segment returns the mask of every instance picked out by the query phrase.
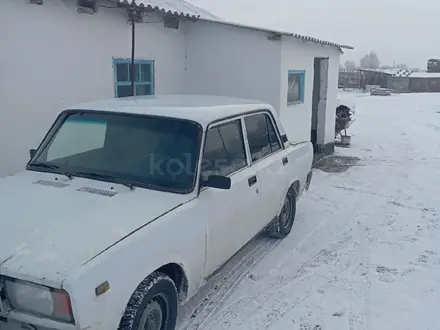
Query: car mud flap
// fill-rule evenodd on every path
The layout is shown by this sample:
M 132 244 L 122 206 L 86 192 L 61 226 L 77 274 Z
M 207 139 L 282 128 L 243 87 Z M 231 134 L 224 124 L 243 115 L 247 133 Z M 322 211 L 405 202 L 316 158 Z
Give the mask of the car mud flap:
M 305 187 L 305 191 L 308 191 L 310 187 L 311 182 L 313 174 L 313 173 L 314 172 L 310 171 L 307 176 Z

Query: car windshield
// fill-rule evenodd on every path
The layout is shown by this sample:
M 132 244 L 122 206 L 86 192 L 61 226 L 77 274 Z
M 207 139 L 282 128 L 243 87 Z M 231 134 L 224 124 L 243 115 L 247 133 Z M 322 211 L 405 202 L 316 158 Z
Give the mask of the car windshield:
M 81 176 L 116 182 L 122 182 L 136 186 L 169 191 L 186 192 L 192 190 L 195 180 L 196 165 L 198 157 L 201 137 L 201 128 L 196 122 L 164 117 L 140 116 L 95 112 L 79 111 L 67 113 L 59 119 L 60 124 L 55 125 L 53 131 L 45 139 L 34 157 L 28 165 L 28 169 L 40 171 L 63 173 L 72 176 Z

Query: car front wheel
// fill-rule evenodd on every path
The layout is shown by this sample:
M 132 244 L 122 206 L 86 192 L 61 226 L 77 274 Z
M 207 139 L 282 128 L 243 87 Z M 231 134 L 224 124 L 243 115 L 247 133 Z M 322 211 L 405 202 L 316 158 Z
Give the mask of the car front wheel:
M 159 272 L 154 272 L 141 283 L 133 294 L 127 306 L 124 314 L 121 320 L 118 330 L 175 330 L 178 310 L 178 303 L 177 290 L 175 285 L 171 278 L 164 274 Z

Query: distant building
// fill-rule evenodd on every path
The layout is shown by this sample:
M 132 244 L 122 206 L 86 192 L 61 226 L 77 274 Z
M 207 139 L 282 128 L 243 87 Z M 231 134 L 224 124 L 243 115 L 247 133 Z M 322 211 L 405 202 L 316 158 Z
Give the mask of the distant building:
M 427 93 L 440 92 L 440 63 L 438 72 L 418 72 L 410 70 L 400 69 L 359 69 L 358 74 L 361 84 L 368 85 L 377 85 L 383 88 L 387 88 L 396 93 Z M 342 78 L 346 73 L 340 73 L 340 83 Z
M 359 70 L 349 70 L 341 69 L 339 72 L 338 87 L 341 88 L 360 88 L 360 84 L 361 78 Z
M 432 73 L 430 72 L 435 72 L 440 73 L 440 59 L 429 59 L 427 63 L 427 72 Z

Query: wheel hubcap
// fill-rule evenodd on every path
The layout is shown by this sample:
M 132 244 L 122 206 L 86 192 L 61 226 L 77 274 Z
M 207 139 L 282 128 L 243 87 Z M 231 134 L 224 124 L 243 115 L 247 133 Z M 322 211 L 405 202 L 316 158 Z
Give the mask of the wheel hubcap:
M 280 218 L 280 219 L 283 226 L 286 227 L 289 225 L 290 217 L 291 219 L 292 205 L 289 196 L 286 197 L 281 213 Z
M 144 311 L 139 324 L 138 330 L 161 330 L 162 328 L 164 314 L 163 313 L 162 307 L 157 300 L 152 300 L 147 306 Z

